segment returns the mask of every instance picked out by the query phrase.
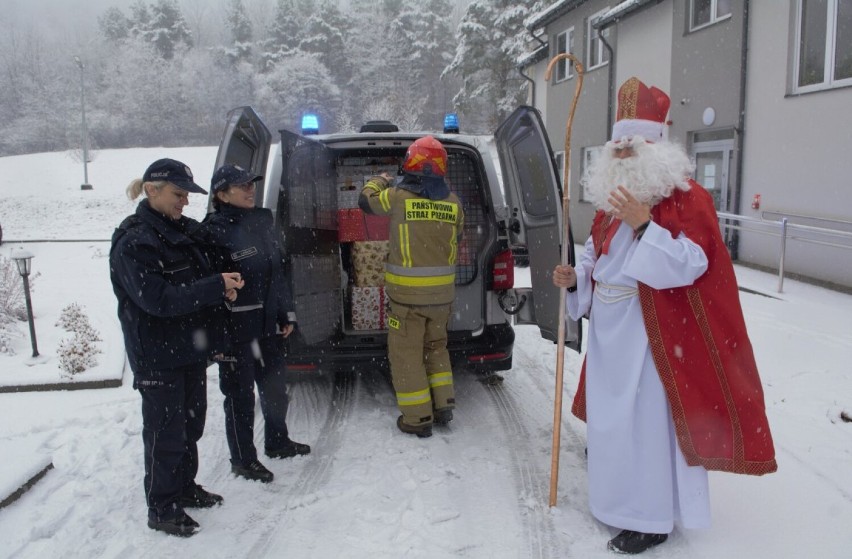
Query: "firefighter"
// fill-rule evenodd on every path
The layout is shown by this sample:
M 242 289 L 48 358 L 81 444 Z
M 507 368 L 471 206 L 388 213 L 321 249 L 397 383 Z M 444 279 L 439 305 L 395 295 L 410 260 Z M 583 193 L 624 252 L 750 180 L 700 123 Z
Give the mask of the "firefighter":
M 455 292 L 455 266 L 464 218 L 462 205 L 445 180 L 448 161 L 447 152 L 439 141 L 429 135 L 411 143 L 401 169 L 403 176 L 395 181 L 388 173 L 372 177 L 361 191 L 359 206 L 367 213 L 390 216 L 390 244 L 385 276 L 385 286 L 390 305 L 388 316 L 388 347 L 392 378 L 401 415 L 396 422 L 399 430 L 422 438 L 431 436 L 433 422 L 444 426 L 452 420 L 455 403 L 451 365 L 447 345 L 447 325 Z

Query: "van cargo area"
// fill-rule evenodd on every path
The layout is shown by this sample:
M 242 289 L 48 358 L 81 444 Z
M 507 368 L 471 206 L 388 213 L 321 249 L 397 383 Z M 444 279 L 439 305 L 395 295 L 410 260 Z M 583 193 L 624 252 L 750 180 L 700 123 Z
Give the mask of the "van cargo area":
M 405 147 L 336 150 L 332 144 L 322 158 L 314 160 L 314 172 L 308 181 L 302 167 L 285 179 L 290 181 L 278 206 L 280 222 L 289 222 L 293 235 L 284 237 L 290 255 L 301 338 L 317 349 L 327 345 L 338 357 L 349 348 L 363 359 L 365 351 L 375 350 L 371 362 L 384 361 L 386 350 L 386 321 L 388 302 L 384 289 L 384 268 L 388 247 L 388 221 L 387 217 L 366 215 L 357 205 L 361 190 L 371 177 L 383 173 L 396 177 L 405 155 Z M 447 144 L 448 158 L 447 182 L 463 203 L 465 222 L 456 265 L 456 289 L 462 293 L 479 294 L 487 280 L 482 272 L 484 259 L 489 256 L 487 247 L 496 243 L 497 231 L 489 217 L 490 202 L 482 180 L 484 173 L 472 151 Z M 475 295 L 475 302 L 461 297 L 465 304 L 455 306 L 449 329 L 449 347 L 456 347 L 456 360 L 481 354 L 480 361 L 490 358 L 489 368 L 499 370 L 511 368 L 511 353 L 499 351 L 512 343 L 514 336 L 510 328 L 501 324 L 497 332 L 484 332 L 482 295 Z M 478 336 L 487 336 L 491 352 L 464 351 L 463 345 Z M 334 211 L 321 219 L 304 219 L 307 211 L 319 218 L 326 201 L 334 199 Z M 311 185 L 312 192 L 300 197 L 297 182 Z M 315 229 L 311 235 L 316 242 L 306 242 L 304 228 Z M 475 360 L 458 365 L 476 367 Z M 320 228 L 324 223 L 334 227 L 330 231 Z M 294 356 L 299 356 L 298 347 L 292 347 Z M 331 360 L 328 352 L 323 361 Z

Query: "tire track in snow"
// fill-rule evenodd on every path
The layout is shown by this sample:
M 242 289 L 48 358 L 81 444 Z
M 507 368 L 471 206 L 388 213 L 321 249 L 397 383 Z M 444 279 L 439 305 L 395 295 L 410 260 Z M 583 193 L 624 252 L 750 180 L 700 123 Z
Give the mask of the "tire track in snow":
M 288 522 L 288 513 L 329 480 L 334 456 L 343 438 L 343 428 L 351 413 L 357 383 L 353 375 L 336 375 L 330 385 L 323 377 L 290 386 L 291 402 L 295 403 L 288 414 L 288 426 L 310 424 L 324 417 L 310 454 L 303 457 L 280 460 L 263 459 L 262 415 L 257 401 L 255 413 L 255 443 L 262 461 L 275 472 L 275 480 L 267 485 L 235 478 L 230 470 L 229 453 L 224 431 L 224 412 L 221 407 L 221 397 L 216 397 L 217 411 L 210 416 L 208 408 L 208 421 L 213 420 L 216 426 L 203 436 L 215 438 L 213 446 L 206 449 L 204 454 L 217 457 L 218 463 L 204 475 L 203 483 L 210 482 L 210 490 L 239 488 L 241 494 L 233 498 L 226 493 L 224 506 L 210 509 L 189 509 L 189 514 L 202 525 L 201 533 L 192 538 L 186 539 L 169 536 L 146 529 L 145 554 L 153 557 L 179 555 L 182 549 L 191 555 L 192 540 L 201 537 L 222 537 L 240 541 L 240 547 L 246 550 L 245 557 L 271 557 L 275 553 L 270 549 Z M 236 515 L 224 510 L 231 507 L 241 508 L 246 512 Z M 281 472 L 282 467 L 291 469 L 290 475 Z M 323 404 L 327 411 L 322 414 Z
M 270 556 L 270 548 L 281 531 L 285 531 L 288 520 L 288 512 L 302 501 L 314 494 L 329 481 L 335 456 L 343 441 L 346 426 L 354 408 L 360 382 L 358 376 L 350 373 L 336 373 L 331 392 L 330 410 L 311 453 L 302 468 L 302 472 L 294 483 L 289 495 L 295 503 L 288 506 L 281 506 L 281 497 L 275 499 L 279 506 L 263 511 L 264 531 L 247 552 L 246 557 L 263 557 Z M 271 516 L 270 510 L 275 511 Z
M 514 397 L 501 384 L 482 386 L 498 410 L 499 421 L 508 441 L 510 459 L 518 493 L 518 501 L 525 542 L 525 557 L 540 559 L 547 559 L 553 557 L 570 557 L 571 555 L 561 550 L 556 551 L 553 520 L 547 508 L 548 487 L 544 481 L 548 478 L 540 466 L 533 460 L 525 459 L 536 456 L 530 444 L 531 436 Z

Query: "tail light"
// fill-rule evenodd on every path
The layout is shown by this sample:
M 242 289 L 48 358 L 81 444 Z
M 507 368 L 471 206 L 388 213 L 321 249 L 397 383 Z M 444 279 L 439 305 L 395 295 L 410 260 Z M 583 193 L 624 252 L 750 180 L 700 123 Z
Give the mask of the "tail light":
M 299 364 L 295 363 L 291 363 L 286 365 L 286 370 L 292 372 L 316 372 L 319 368 L 316 364 L 310 363 Z
M 513 255 L 510 249 L 506 249 L 496 254 L 493 261 L 492 268 L 492 281 L 491 290 L 496 291 L 500 291 L 513 288 L 514 284 L 514 262 Z

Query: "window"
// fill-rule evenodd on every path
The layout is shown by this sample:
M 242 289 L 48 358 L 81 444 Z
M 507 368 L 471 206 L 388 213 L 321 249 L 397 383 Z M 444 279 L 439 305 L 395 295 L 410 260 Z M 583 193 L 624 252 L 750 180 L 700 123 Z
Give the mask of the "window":
M 799 0 L 797 8 L 797 48 L 795 92 L 804 92 L 825 89 L 845 85 L 852 85 L 852 2 L 845 0 Z
M 594 146 L 590 147 L 584 147 L 582 151 L 583 158 L 582 161 L 582 176 L 585 177 L 585 175 L 590 166 L 595 162 L 602 152 L 603 146 Z M 585 182 L 583 182 L 580 201 L 589 201 L 590 199 Z
M 587 54 L 588 52 L 587 71 L 603 65 L 609 61 L 609 52 L 598 35 L 598 30 L 592 26 L 610 8 L 606 8 L 590 17 L 587 24 Z M 606 28 L 599 33 L 605 38 L 609 37 L 610 29 Z
M 690 0 L 690 31 L 704 27 L 730 17 L 731 13 L 731 0 Z
M 569 53 L 574 54 L 574 27 L 556 35 L 556 51 L 553 56 L 563 53 Z M 557 64 L 555 82 L 561 82 L 573 77 L 573 63 L 568 59 L 562 59 Z

